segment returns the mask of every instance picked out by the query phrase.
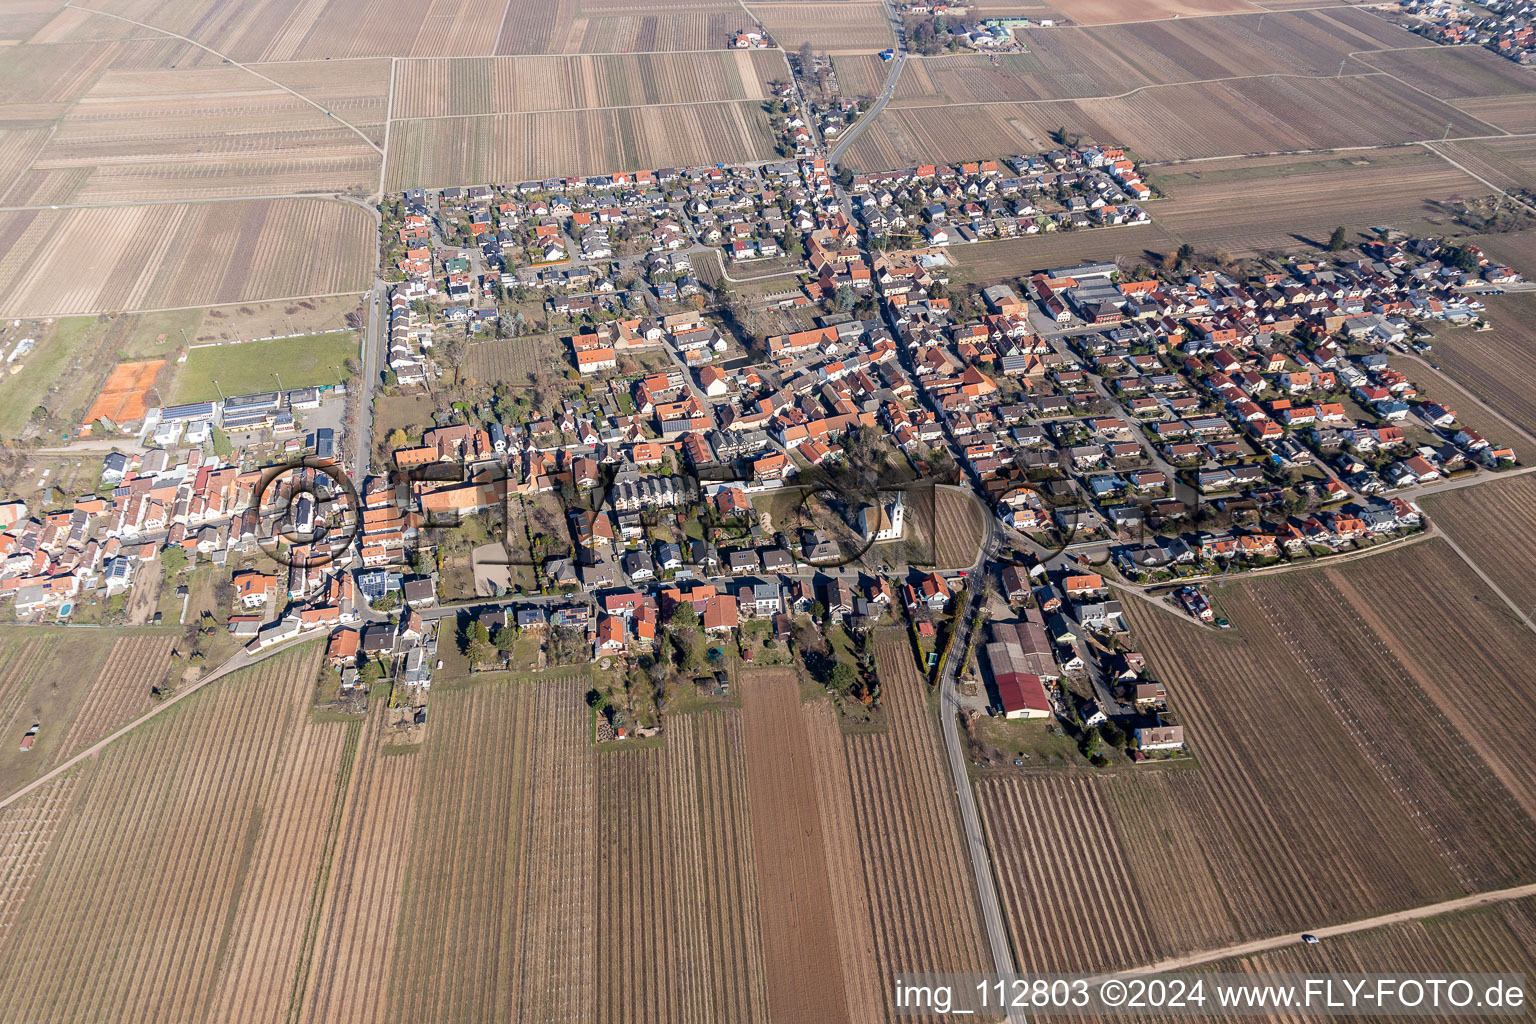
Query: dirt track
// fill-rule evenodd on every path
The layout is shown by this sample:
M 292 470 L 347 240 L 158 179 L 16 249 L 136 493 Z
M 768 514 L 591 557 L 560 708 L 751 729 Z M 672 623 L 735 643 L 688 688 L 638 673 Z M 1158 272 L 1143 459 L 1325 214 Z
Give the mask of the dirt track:
M 1316 929 L 1311 933 L 1322 939 L 1386 926 L 1536 895 L 1536 883 L 1472 895 L 1402 911 Z M 1149 973 L 1175 971 L 1215 961 L 1267 951 L 1301 941 L 1299 933 L 1289 933 L 1268 938 L 1164 960 L 1131 970 L 1125 973 Z

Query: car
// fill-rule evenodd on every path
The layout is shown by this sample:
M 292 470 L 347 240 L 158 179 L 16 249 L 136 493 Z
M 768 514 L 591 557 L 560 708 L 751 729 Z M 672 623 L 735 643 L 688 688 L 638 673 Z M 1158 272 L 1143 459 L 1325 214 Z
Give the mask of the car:
M 1310 945 L 1316 945 L 1320 943 L 1320 939 L 1315 935 L 1309 933 L 1305 933 L 1300 936 L 1304 942 Z
M 1230 621 L 1224 617 L 1220 617 L 1215 620 L 1215 625 L 1220 629 L 1230 629 Z

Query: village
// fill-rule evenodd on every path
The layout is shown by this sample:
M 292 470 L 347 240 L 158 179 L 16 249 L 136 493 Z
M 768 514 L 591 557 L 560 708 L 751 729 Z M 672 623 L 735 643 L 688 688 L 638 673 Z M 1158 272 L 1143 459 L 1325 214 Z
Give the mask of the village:
M 613 683 L 602 699 L 605 737 L 652 734 L 671 696 L 646 684 L 645 666 L 666 663 L 708 698 L 729 695 L 728 663 L 797 664 L 852 717 L 878 714 L 880 687 L 861 651 L 872 626 L 902 622 L 930 675 L 956 674 L 978 764 L 1025 763 L 1028 752 L 977 722 L 1052 719 L 1071 729 L 1084 759 L 1108 764 L 1104 736 L 1131 761 L 1176 755 L 1186 742 L 1165 691 L 1130 643 L 1122 600 L 1154 600 L 1216 627 L 1210 582 L 1395 542 L 1431 528 L 1415 497 L 1515 465 L 1517 454 L 1414 386 L 1411 360 L 1432 358 L 1431 329 L 1483 323 L 1479 294 L 1524 283 L 1476 249 L 1387 234 L 1305 255 L 1211 268 L 1183 249 L 1154 265 L 1105 262 L 1021 271 L 1011 283 L 952 283 L 950 247 L 985 238 L 1136 225 L 1151 191 L 1121 150 L 1082 144 L 1033 157 L 832 177 L 819 156 L 749 167 L 714 167 L 408 192 L 386 199 L 382 244 L 389 276 L 378 403 L 427 402 L 432 422 L 363 439 L 374 469 L 354 484 L 350 442 L 320 412 L 347 388 L 276 392 L 146 411 L 142 421 L 115 424 L 131 441 L 104 457 L 98 490 L 61 509 L 6 505 L 0 599 L 19 622 L 110 620 L 132 612 L 135 583 L 149 565 L 180 595 L 189 655 L 200 660 L 233 643 L 255 651 L 325 634 L 333 703 L 356 709 L 382 684 L 417 725 L 435 674 L 598 663 Z M 479 346 L 526 347 L 538 365 L 520 378 L 467 381 L 462 366 Z M 188 623 L 186 598 L 203 574 L 218 579 L 210 606 Z
M 1462 44 L 1478 45 L 1522 65 L 1536 64 L 1536 15 L 1530 4 L 1516 0 L 1495 0 L 1475 6 L 1455 3 L 1444 0 L 1400 0 L 1399 8 L 1411 17 L 1405 24 L 1412 30 L 1434 41 L 1451 45 Z

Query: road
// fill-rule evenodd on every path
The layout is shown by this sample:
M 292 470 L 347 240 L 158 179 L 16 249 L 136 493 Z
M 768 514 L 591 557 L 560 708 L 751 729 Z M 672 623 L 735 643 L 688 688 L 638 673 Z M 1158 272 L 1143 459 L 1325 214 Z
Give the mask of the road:
M 1486 892 L 1410 909 L 1335 925 L 1315 928 L 1309 934 L 1324 939 L 1508 901 L 1525 898 L 1536 894 L 1536 883 Z M 1124 974 L 1142 974 L 1182 970 L 1215 961 L 1254 954 L 1302 942 L 1301 933 L 1289 933 L 1231 946 L 1197 952 L 1120 972 Z
M 389 307 L 387 303 L 388 287 L 383 280 L 375 280 L 370 296 L 364 337 L 361 382 L 357 420 L 351 440 L 354 452 L 352 462 L 357 481 L 365 481 L 369 474 L 371 467 L 374 402 L 387 356 Z
M 965 599 L 956 613 L 956 631 L 940 676 L 940 724 L 953 783 L 956 791 L 967 853 L 973 870 L 983 922 L 992 956 L 993 971 L 999 975 L 1010 975 L 1014 970 L 1012 951 L 1001 909 L 989 851 L 986 845 L 967 769 L 964 741 L 960 737 L 957 716 L 960 704 L 955 694 L 955 679 L 971 642 L 971 626 L 987 590 L 987 570 L 1002 548 L 996 517 L 986 514 L 987 534 L 966 577 Z M 1008 1017 L 1010 1024 L 1022 1024 L 1024 1017 L 1021 1011 L 1012 1010 Z
M 885 85 L 873 104 L 859 118 L 831 150 L 826 161 L 829 173 L 835 174 L 839 160 L 846 149 L 886 106 L 893 95 L 908 56 L 905 32 L 898 15 L 888 0 L 883 1 L 891 26 L 895 53 Z

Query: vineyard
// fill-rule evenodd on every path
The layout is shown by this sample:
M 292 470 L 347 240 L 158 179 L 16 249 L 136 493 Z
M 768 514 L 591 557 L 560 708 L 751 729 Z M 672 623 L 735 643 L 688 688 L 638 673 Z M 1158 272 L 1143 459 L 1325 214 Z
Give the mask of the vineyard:
M 365 209 L 337 201 L 295 198 L 285 199 L 23 211 L 0 214 L 0 314 L 11 316 L 35 316 L 151 309 L 359 291 L 366 286 L 374 237 L 372 221 Z
M 1453 379 L 1505 417 L 1529 431 L 1536 432 L 1536 370 L 1536 295 L 1522 293 L 1485 297 L 1486 317 L 1493 325 L 1494 330 L 1483 332 L 1443 329 L 1435 337 L 1435 359 Z
M 980 972 L 987 965 L 976 898 L 936 722 L 926 703 L 926 685 L 918 675 L 906 637 L 894 630 L 876 636 L 876 662 L 889 723 L 886 733 L 845 737 L 853 808 L 870 907 L 877 979 L 917 964 L 933 972 Z M 888 985 L 882 992 L 885 1018 L 893 1013 Z
M 750 14 L 758 18 L 777 43 L 786 50 L 795 50 L 808 42 L 818 51 L 832 54 L 872 52 L 892 46 L 894 41 L 883 3 L 848 0 L 836 3 L 818 2 L 791 2 L 751 3 L 747 5 Z
M 1326 238 L 1334 226 L 1388 223 L 1408 231 L 1433 219 L 1449 222 L 1431 202 L 1487 194 L 1488 187 L 1429 152 L 1414 148 L 1342 156 L 1236 158 L 1173 169 L 1154 178 L 1167 197 L 1152 208 L 1157 225 L 1203 249 L 1221 248 L 1238 255 L 1301 245 L 1296 236 Z
M 242 1017 L 282 1016 L 304 989 L 295 979 L 307 953 L 312 904 L 320 895 L 331 830 L 330 815 L 350 766 L 355 727 L 310 725 L 306 710 L 321 649 L 309 644 L 223 681 L 124 737 L 70 777 L 77 786 L 67 818 L 60 823 L 8 933 L 7 954 L 0 962 L 0 988 L 11 995 L 0 1008 L 2 1020 L 116 1017 L 127 1007 L 149 1020 L 188 1019 L 204 1015 L 213 1007 L 239 1008 Z
M 1490 97 L 1522 96 L 1527 103 L 1536 102 L 1536 83 L 1528 70 L 1478 45 L 1420 47 L 1367 55 L 1367 62 L 1377 68 L 1413 82 L 1415 86 L 1439 99 L 1456 100 Z
M 159 681 L 166 668 L 169 643 L 164 635 L 91 633 L 72 630 L 67 641 L 59 634 L 16 628 L 0 633 L 0 743 L 0 796 L 37 776 L 81 746 L 100 738 L 148 703 L 149 687 Z M 19 750 L 20 739 L 35 724 L 40 726 L 33 748 L 26 753 Z M 127 679 L 118 679 L 112 674 L 119 671 L 129 674 Z
M 788 69 L 778 51 L 734 52 L 721 50 L 718 54 L 641 54 L 567 57 L 512 57 L 401 61 L 394 103 L 394 116 L 402 118 L 576 110 L 663 104 L 700 103 L 765 99 L 767 82 L 787 79 Z
M 0 956 L 5 955 L 14 923 L 30 892 L 42 863 L 71 805 L 77 790 L 80 776 L 76 773 L 56 780 L 0 811 Z
M 1213 15 L 1254 10 L 1254 5 L 1244 0 L 1158 0 L 1152 4 L 1138 5 L 1134 12 L 1128 12 L 1124 6 L 1112 0 L 1058 0 L 1056 7 L 1067 17 L 1081 24 L 1101 24 L 1133 19 L 1140 20 Z
M 1527 136 L 1448 143 L 1438 148 L 1478 177 L 1506 191 L 1536 190 L 1536 141 Z M 1528 97 L 1526 103 L 1536 109 L 1536 99 Z M 1466 108 L 1475 113 L 1475 108 Z
M 392 125 L 387 166 L 387 187 L 393 190 L 411 187 L 513 181 L 562 175 L 590 175 L 620 170 L 757 161 L 773 156 L 774 142 L 762 103 L 746 102 L 685 104 L 667 107 L 630 107 L 477 117 L 400 120 Z
M 1525 750 L 1489 741 L 1468 701 L 1507 709 L 1509 728 L 1521 728 L 1532 716 L 1509 682 L 1536 645 L 1502 615 L 1443 546 L 1430 543 L 1320 574 L 1290 574 L 1223 590 L 1219 602 L 1236 629 L 1218 635 L 1133 601 L 1128 606 L 1138 641 L 1192 733 L 1201 770 L 1101 777 L 1089 788 L 1069 777 L 987 782 L 980 788 L 995 851 L 1008 864 L 1003 891 L 1015 892 L 1010 878 L 1073 873 L 1086 855 L 1103 871 L 1105 838 L 1083 824 L 1106 816 L 1130 873 L 1129 885 L 1102 885 L 1115 919 L 1144 921 L 1152 954 L 1163 956 L 1391 910 L 1527 880 L 1536 855 L 1529 790 L 1536 762 Z M 1040 888 L 1020 885 L 1010 922 L 1021 948 L 1036 948 L 1084 897 L 1064 895 L 1064 907 L 1040 901 Z M 1057 828 L 1076 841 L 1041 844 L 1024 834 L 1042 807 L 1056 807 Z M 1145 952 L 1117 933 L 1118 947 L 1101 943 L 1101 967 L 1127 963 Z
M 1481 120 L 1508 132 L 1528 133 L 1536 130 L 1536 103 L 1532 103 L 1530 96 L 1523 94 L 1454 101 L 1454 105 Z
M 845 985 L 841 972 L 824 842 L 806 726 L 800 710 L 797 676 L 791 669 L 756 671 L 742 682 L 747 788 L 752 810 L 763 946 L 774 953 L 767 958 L 767 990 L 772 1020 L 836 1020 L 848 1018 Z
M 1115 966 L 1130 966 L 1153 960 L 1154 946 L 1145 931 L 1148 917 L 1140 905 L 1126 860 L 1103 804 L 1102 786 L 1087 778 L 1038 780 L 986 780 L 977 785 L 978 797 L 995 855 L 1000 897 L 1007 908 L 1020 971 L 1080 972 Z M 1200 906 L 1189 899 L 1184 906 L 1196 914 Z
M 45 174 L 83 174 L 79 191 L 70 197 L 79 201 L 194 198 L 306 191 L 365 189 L 377 181 L 379 154 L 373 147 L 313 105 L 241 69 L 223 66 L 155 71 L 113 71 L 105 73 L 69 111 L 32 166 Z
M 168 656 L 174 642 L 170 636 L 123 636 L 115 640 L 80 709 L 54 753 L 53 762 L 61 761 L 147 710 L 151 703 L 151 690 L 161 682 L 167 671 Z
M 557 338 L 548 335 L 479 342 L 468 346 L 463 366 L 464 377 L 486 384 L 505 383 L 513 387 L 529 387 L 538 375 L 562 375 L 566 369 L 564 356 Z
M 1210 969 L 1226 973 L 1382 973 L 1403 974 L 1522 973 L 1529 977 L 1536 968 L 1536 899 L 1526 898 L 1488 907 L 1458 911 L 1440 916 L 1332 937 L 1316 948 L 1295 944 L 1260 954 L 1214 963 Z
M 1220 635 L 1136 602 L 1127 603 L 1137 639 L 1191 734 L 1199 770 L 1137 770 L 1091 777 L 1044 774 L 981 781 L 977 789 L 1014 940 L 1026 970 L 1095 970 L 1132 965 L 1529 881 L 1536 852 L 1529 787 L 1536 762 L 1524 752 L 1492 741 L 1470 714 L 1471 688 L 1519 675 L 1508 662 L 1532 656 L 1532 647 L 1485 601 L 1473 601 L 1466 574 L 1440 545 L 1423 545 L 1323 573 L 1291 574 L 1224 589 L 1218 598 L 1235 631 Z M 1511 709 L 1510 729 L 1527 727 L 1532 717 L 1508 683 L 1484 694 L 1481 704 Z
M 1243 154 L 1398 144 L 1441 137 L 1449 124 L 1451 136 L 1495 134 L 1491 126 L 1382 74 L 1323 79 L 1267 76 L 1153 88 L 1113 98 L 976 105 L 913 105 L 886 109 L 850 149 L 851 159 L 861 168 L 901 167 L 926 160 L 950 161 L 1000 156 L 1042 148 L 1059 126 L 1091 138 L 1117 141 L 1148 161 L 1172 161 Z
M 472 1019 L 513 1005 L 508 973 L 519 961 L 512 949 L 496 954 L 500 935 L 519 935 L 517 911 L 523 897 L 538 898 L 539 890 L 516 888 L 525 837 L 524 825 L 534 722 L 532 688 L 482 688 L 433 695 L 431 731 L 425 749 L 409 758 L 423 760 L 419 788 L 433 797 L 417 802 L 413 834 L 432 837 L 430 842 L 410 847 L 386 1004 L 387 1020 Z M 462 896 L 467 891 L 476 894 L 473 903 Z
M 1527 540 L 1536 528 L 1536 481 L 1528 475 L 1428 496 L 1421 501 L 1427 513 L 1517 605 L 1525 609 L 1536 605 L 1536 552 L 1531 549 Z
M 935 530 L 937 541 L 936 563 L 939 568 L 968 568 L 975 562 L 986 533 L 986 510 L 977 502 L 968 489 L 945 489 L 936 489 Z
M 299 1019 L 309 1024 L 382 1024 L 388 1017 L 388 982 L 394 968 L 394 939 L 414 834 L 413 828 L 421 774 L 420 756 L 390 756 L 382 752 L 382 717 L 364 726 L 331 864 L 331 875 L 313 932 L 303 1012 Z

